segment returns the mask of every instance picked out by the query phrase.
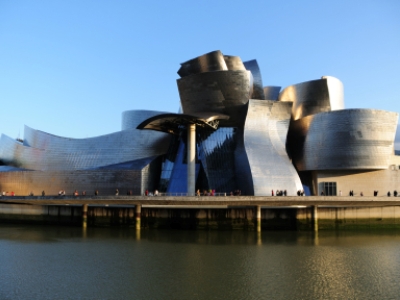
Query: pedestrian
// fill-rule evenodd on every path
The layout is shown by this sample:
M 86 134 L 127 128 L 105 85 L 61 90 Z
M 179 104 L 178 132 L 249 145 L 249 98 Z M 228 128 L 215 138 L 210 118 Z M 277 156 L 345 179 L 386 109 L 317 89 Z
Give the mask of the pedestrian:
M 154 196 L 158 196 L 159 193 L 157 189 L 154 191 Z M 198 196 L 200 196 L 200 192 L 199 189 L 197 190 Z
M 271 195 L 274 196 L 274 191 L 273 189 Z
M 119 194 L 119 190 L 117 188 L 115 191 L 115 195 L 118 196 Z
M 146 196 L 148 196 L 149 193 L 147 189 L 146 188 L 145 195 Z
M 197 196 L 199 197 L 200 195 L 200 190 L 198 189 L 197 188 L 196 195 Z
M 42 196 L 45 196 L 45 191 L 43 189 L 42 193 Z
M 95 190 L 95 191 L 94 195 L 97 196 L 98 196 L 99 193 L 98 190 Z
M 342 196 L 342 191 L 340 189 L 339 193 L 339 196 Z

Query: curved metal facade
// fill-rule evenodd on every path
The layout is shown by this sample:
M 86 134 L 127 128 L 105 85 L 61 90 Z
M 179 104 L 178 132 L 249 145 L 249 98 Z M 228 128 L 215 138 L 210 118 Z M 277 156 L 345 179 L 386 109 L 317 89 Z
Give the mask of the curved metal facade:
M 22 144 L 10 138 L 3 136 L 0 145 L 0 155 L 7 164 L 16 165 L 27 169 L 36 170 L 79 170 L 99 167 L 109 165 L 113 165 L 145 158 L 158 156 L 166 153 L 170 137 L 167 134 L 158 132 L 151 132 L 151 134 L 135 129 L 126 130 L 98 137 L 83 139 L 74 139 L 55 136 L 26 126 L 24 144 Z
M 240 57 L 236 56 L 232 56 L 224 55 L 224 59 L 228 70 L 246 70 L 246 68 Z
M 389 165 L 390 158 L 394 153 L 394 139 L 397 126 L 398 115 L 397 113 L 378 110 L 360 109 L 349 109 L 329 112 L 312 115 L 293 122 L 291 125 L 288 143 L 288 149 L 298 170 L 302 171 L 309 170 L 317 170 L 360 169 L 360 170 L 387 169 Z
M 3 191 L 12 190 L 18 193 L 28 193 L 32 191 L 38 194 L 42 190 L 55 195 L 61 188 L 69 193 L 77 189 L 92 191 L 96 189 L 102 193 L 113 194 L 116 188 L 123 190 L 132 190 L 140 194 L 146 189 L 153 189 L 157 187 L 161 169 L 158 157 L 165 154 L 168 150 L 170 138 L 169 134 L 158 132 L 144 132 L 133 128 L 102 136 L 84 139 L 75 139 L 56 136 L 25 126 L 25 130 L 23 143 L 2 134 L 0 141 L 0 158 L 3 164 L 22 169 L 22 171 L 17 169 L 7 170 L 3 168 L 0 171 L 0 187 Z M 162 112 L 146 111 L 134 112 L 130 111 L 125 116 L 125 127 L 133 126 L 149 116 L 154 116 Z
M 165 114 L 169 112 L 156 111 L 148 110 L 129 110 L 122 113 L 121 130 L 136 129 L 138 125 L 147 119 L 161 114 Z
M 218 71 L 228 70 L 228 68 L 223 55 L 221 51 L 217 50 L 203 55 L 185 62 L 181 64 L 181 68 L 176 72 L 182 77 L 205 72 Z
M 302 189 L 301 181 L 286 152 L 285 146 L 291 113 L 291 103 L 280 102 L 264 100 L 250 100 L 244 129 L 244 146 L 247 154 L 253 185 L 254 195 L 271 195 L 271 190 L 286 190 L 289 195 L 296 195 L 297 191 Z
M 260 69 L 255 59 L 243 63 L 239 56 L 224 55 L 218 50 L 203 55 L 181 64 L 177 84 L 181 102 L 182 114 L 144 110 L 129 110 L 122 114 L 121 131 L 92 138 L 76 139 L 56 136 L 25 126 L 24 141 L 2 135 L 0 139 L 0 190 L 26 194 L 33 192 L 39 195 L 43 189 L 48 194 L 55 194 L 61 189 L 71 193 L 75 190 L 85 190 L 90 194 L 97 190 L 102 194 L 113 194 L 117 187 L 122 194 L 131 189 L 136 195 L 156 188 L 161 191 L 176 192 L 187 192 L 187 176 L 197 177 L 196 189 L 214 189 L 219 193 L 241 190 L 243 195 L 271 195 L 272 190 L 286 190 L 288 195 L 295 195 L 298 190 L 310 188 L 314 194 L 318 194 L 321 186 L 330 188 L 339 184 L 345 189 L 353 185 L 362 187 L 355 182 L 372 182 L 365 179 L 375 169 L 391 180 L 391 186 L 400 186 L 395 170 L 400 169 L 400 160 L 394 156 L 394 143 L 398 114 L 379 110 L 358 109 L 344 110 L 343 84 L 337 78 L 326 76 L 322 78 L 289 86 L 280 93 L 280 87 L 272 86 L 263 87 Z M 194 149 L 192 134 L 190 147 L 186 147 L 186 129 L 190 126 L 193 131 L 193 123 L 197 128 L 197 155 L 194 168 L 193 156 L 188 159 L 185 155 L 186 148 Z M 349 184 L 343 179 L 335 179 L 334 174 L 352 177 Z M 187 171 L 187 160 L 190 164 L 192 172 Z
M 344 109 L 343 85 L 337 78 L 326 76 L 321 79 L 305 82 L 290 86 L 285 88 L 281 93 L 278 100 L 286 102 L 293 102 L 292 115 L 293 120 L 297 120 L 307 116 L 323 112 L 327 112 L 333 110 L 337 110 Z
M 265 99 L 268 100 L 278 100 L 281 87 L 277 86 L 266 86 L 265 88 L 264 86 L 264 91 Z
M 229 120 L 221 120 L 220 125 L 228 127 L 235 126 L 242 120 L 243 109 L 251 94 L 252 78 L 250 71 L 229 71 L 220 71 L 201 73 L 181 78 L 177 81 L 183 112 L 185 114 L 193 115 L 204 112 L 205 113 L 222 114 L 230 116 Z
M 264 100 L 265 98 L 263 86 L 261 73 L 258 64 L 256 60 L 249 60 L 251 61 L 244 62 L 244 66 L 245 66 L 247 70 L 251 71 L 253 78 L 253 92 L 250 98 Z

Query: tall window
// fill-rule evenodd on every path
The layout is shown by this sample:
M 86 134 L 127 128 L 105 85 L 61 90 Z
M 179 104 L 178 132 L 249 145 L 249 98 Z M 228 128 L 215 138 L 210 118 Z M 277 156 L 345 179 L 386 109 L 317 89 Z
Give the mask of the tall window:
M 323 185 L 324 194 L 328 196 L 336 196 L 337 194 L 337 187 L 336 182 L 324 182 Z

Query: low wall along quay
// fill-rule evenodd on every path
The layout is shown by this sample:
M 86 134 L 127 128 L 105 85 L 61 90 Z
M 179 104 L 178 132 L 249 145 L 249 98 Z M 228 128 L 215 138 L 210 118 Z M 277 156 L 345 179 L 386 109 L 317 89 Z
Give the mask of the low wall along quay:
M 49 197 L 1 197 L 0 202 L 0 222 L 5 223 L 58 224 L 89 227 L 100 226 L 116 226 L 135 227 L 139 229 L 153 228 L 166 229 L 244 230 L 317 230 L 340 229 L 377 229 L 400 228 L 400 198 L 390 197 L 231 197 L 152 197 L 130 196 L 88 197 Z

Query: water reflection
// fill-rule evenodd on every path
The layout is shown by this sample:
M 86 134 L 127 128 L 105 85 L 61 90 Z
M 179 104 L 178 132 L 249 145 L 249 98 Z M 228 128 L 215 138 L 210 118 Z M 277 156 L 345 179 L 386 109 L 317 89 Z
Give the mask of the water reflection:
M 20 226 L 1 225 L 0 230 L 0 299 L 63 299 L 67 298 L 94 299 L 197 299 L 258 299 L 262 298 L 285 299 L 334 299 L 397 298 L 400 293 L 397 283 L 400 278 L 399 266 L 400 236 L 397 232 L 318 232 L 293 232 L 189 231 L 147 230 L 139 231 L 135 229 Z

